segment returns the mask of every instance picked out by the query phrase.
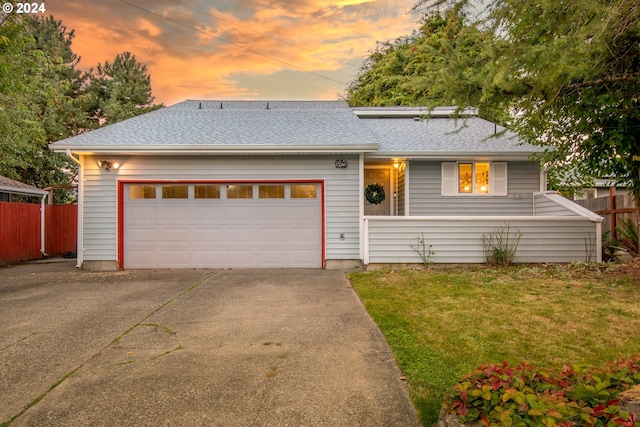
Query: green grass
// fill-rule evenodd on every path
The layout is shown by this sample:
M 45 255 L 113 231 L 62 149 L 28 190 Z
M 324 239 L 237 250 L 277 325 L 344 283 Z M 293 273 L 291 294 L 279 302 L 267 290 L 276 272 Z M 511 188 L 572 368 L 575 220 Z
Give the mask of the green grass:
M 442 402 L 462 375 L 473 370 L 480 364 L 526 361 L 536 366 L 560 369 L 563 364 L 583 363 L 601 365 L 632 354 L 640 354 L 640 285 L 638 279 L 623 273 L 620 267 L 598 264 L 576 264 L 561 266 L 521 266 L 500 268 L 480 266 L 458 267 L 436 267 L 426 271 L 373 271 L 350 274 L 350 279 L 366 308 L 381 329 L 409 383 L 411 395 L 425 427 L 435 425 Z

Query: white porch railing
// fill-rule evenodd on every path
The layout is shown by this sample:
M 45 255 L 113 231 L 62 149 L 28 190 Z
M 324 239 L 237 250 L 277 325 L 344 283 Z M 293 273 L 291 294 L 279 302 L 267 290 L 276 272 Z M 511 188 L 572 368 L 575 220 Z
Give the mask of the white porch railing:
M 483 236 L 508 225 L 512 233 L 523 232 L 515 256 L 515 263 L 534 263 L 588 261 L 601 261 L 602 247 L 601 224 L 602 218 L 554 193 L 540 193 L 535 195 L 536 215 L 524 216 L 363 216 L 363 233 L 364 263 L 422 263 L 421 257 L 410 245 L 416 245 L 418 238 L 424 237 L 426 245 L 432 245 L 433 254 L 430 259 L 433 263 L 485 263 Z

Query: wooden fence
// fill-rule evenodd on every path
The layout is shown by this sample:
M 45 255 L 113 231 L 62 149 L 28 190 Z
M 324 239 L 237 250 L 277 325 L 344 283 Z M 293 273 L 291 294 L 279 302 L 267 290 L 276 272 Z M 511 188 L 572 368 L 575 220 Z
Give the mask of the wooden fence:
M 604 218 L 602 229 L 603 233 L 609 233 L 608 238 L 614 239 L 617 237 L 616 228 L 620 223 L 620 221 L 630 219 L 635 221 L 637 225 L 640 221 L 640 216 L 634 202 L 632 195 L 616 195 L 614 188 L 610 196 L 591 199 L 577 200 L 574 202 L 600 215 Z
M 77 229 L 78 205 L 45 205 L 45 252 L 50 256 L 60 256 L 66 253 L 71 252 L 76 253 L 77 237 Z
M 41 204 L 0 202 L 0 264 L 5 264 L 37 259 L 41 258 Z M 76 253 L 77 227 L 77 205 L 45 205 L 45 253 L 50 256 L 60 256 L 68 252 Z

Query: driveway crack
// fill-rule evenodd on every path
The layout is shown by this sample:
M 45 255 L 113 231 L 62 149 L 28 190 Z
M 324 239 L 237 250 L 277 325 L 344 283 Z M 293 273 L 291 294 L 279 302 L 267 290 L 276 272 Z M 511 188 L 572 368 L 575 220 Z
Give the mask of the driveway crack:
M 197 282 L 178 294 L 163 303 L 145 316 L 107 344 L 102 347 L 95 353 L 86 360 L 64 375 L 56 381 L 44 392 L 29 403 L 19 412 L 6 421 L 0 423 L 0 427 L 7 427 L 9 426 L 31 408 L 38 404 L 44 398 L 61 384 L 93 360 L 101 356 L 104 351 L 111 347 L 135 329 L 145 323 L 145 321 L 173 302 L 192 291 L 215 276 L 220 271 L 213 271 Z

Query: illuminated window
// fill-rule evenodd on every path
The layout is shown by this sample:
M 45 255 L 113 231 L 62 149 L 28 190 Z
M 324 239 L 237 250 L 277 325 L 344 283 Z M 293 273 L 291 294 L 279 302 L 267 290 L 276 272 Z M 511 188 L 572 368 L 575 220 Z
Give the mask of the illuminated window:
M 220 185 L 195 185 L 194 190 L 195 188 L 195 199 L 220 199 Z
M 312 184 L 312 185 L 299 184 L 293 185 L 292 183 L 291 188 L 291 199 L 300 199 L 304 198 L 315 199 L 317 196 L 316 191 L 317 193 L 317 186 Z
M 490 163 L 458 163 L 458 192 L 462 194 L 490 194 Z
M 475 163 L 475 194 L 489 194 L 490 186 L 489 174 L 490 172 L 490 163 Z
M 130 188 L 130 199 L 156 199 L 156 185 L 131 185 Z
M 227 199 L 249 199 L 253 198 L 253 185 L 227 185 Z
M 267 198 L 272 199 L 284 199 L 284 185 L 259 185 L 259 198 L 263 199 Z
M 464 161 L 460 162 L 441 162 L 441 186 L 442 196 L 456 196 L 471 195 L 496 196 L 501 197 L 508 196 L 507 162 L 475 162 Z
M 162 199 L 184 199 L 188 198 L 188 185 L 162 185 Z
M 458 181 L 459 193 L 473 193 L 473 164 L 469 163 L 460 163 L 458 166 Z

